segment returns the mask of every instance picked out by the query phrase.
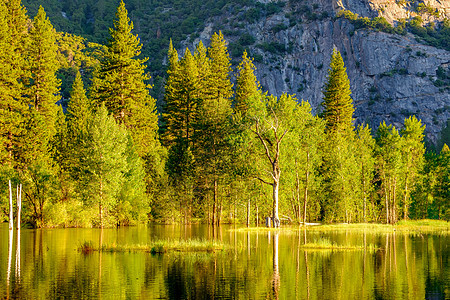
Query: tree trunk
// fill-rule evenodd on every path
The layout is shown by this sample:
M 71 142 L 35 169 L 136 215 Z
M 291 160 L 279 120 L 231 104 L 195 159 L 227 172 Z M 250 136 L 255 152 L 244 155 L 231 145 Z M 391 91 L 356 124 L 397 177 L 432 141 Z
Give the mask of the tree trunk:
M 393 211 L 392 216 L 393 220 L 392 222 L 393 224 L 396 223 L 397 219 L 397 215 L 396 200 L 396 178 L 394 178 L 393 195 L 393 200 L 392 205 Z
M 11 180 L 9 180 L 9 205 L 10 209 L 9 216 L 9 229 L 12 230 L 14 228 L 13 223 L 13 206 L 12 193 Z
M 100 228 L 103 228 L 103 208 L 102 204 L 103 196 L 103 184 L 101 179 L 100 184 L 100 191 L 99 210 L 100 224 Z
M 408 175 L 406 175 L 405 184 L 404 201 L 404 213 L 403 217 L 406 222 L 407 217 L 407 213 L 408 207 L 407 203 L 408 187 Z
M 276 180 L 274 180 L 273 187 L 273 220 L 272 218 L 274 228 L 278 228 L 280 226 L 280 222 L 278 212 L 279 194 L 279 182 Z
M 366 201 L 367 201 L 365 185 L 366 184 L 364 168 L 364 164 L 362 167 L 362 174 L 363 180 L 362 184 L 363 194 L 363 218 L 365 223 L 367 222 L 366 213 Z
M 389 197 L 387 185 L 386 179 L 385 177 L 384 184 L 385 201 L 386 217 L 386 223 L 387 225 L 390 221 L 389 210 Z
M 250 225 L 250 197 L 248 197 L 247 210 L 247 217 L 246 224 L 248 228 Z
M 300 223 L 302 218 L 301 213 L 300 194 L 300 182 L 297 170 L 297 167 L 296 170 L 296 194 L 297 212 L 298 220 Z
M 22 184 L 20 184 L 20 188 L 18 185 L 17 190 L 17 225 L 17 229 L 20 230 L 21 224 L 21 215 L 22 197 Z
M 259 212 L 258 205 L 256 205 L 256 227 L 260 226 L 259 225 Z
M 216 213 L 217 209 L 217 180 L 214 180 L 213 200 L 213 204 L 212 219 L 212 225 L 215 225 L 217 212 Z
M 309 177 L 309 154 L 308 152 L 307 159 L 307 167 L 305 181 L 304 199 L 303 212 L 303 220 L 304 224 L 306 224 L 307 218 L 307 209 L 308 195 Z

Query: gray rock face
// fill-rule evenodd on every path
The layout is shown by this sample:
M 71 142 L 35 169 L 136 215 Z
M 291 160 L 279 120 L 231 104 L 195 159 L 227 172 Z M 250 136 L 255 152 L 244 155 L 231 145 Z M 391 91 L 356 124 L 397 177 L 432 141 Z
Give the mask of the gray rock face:
M 426 126 L 426 135 L 430 141 L 436 142 L 443 127 L 450 117 L 450 98 L 448 82 L 443 84 L 437 74 L 442 71 L 449 76 L 450 52 L 419 43 L 412 34 L 404 36 L 362 29 L 356 31 L 351 23 L 344 19 L 331 18 L 337 11 L 344 8 L 365 16 L 372 17 L 380 15 L 385 16 L 390 22 L 413 15 L 410 7 L 400 1 L 370 0 L 316 0 L 307 2 L 317 16 L 326 11 L 329 16 L 306 19 L 297 13 L 300 6 L 294 2 L 306 3 L 303 1 L 288 1 L 281 12 L 260 19 L 254 23 L 242 23 L 241 28 L 237 34 L 230 16 L 217 17 L 210 22 L 195 43 L 200 39 L 207 43 L 213 27 L 222 29 L 230 45 L 237 42 L 243 33 L 250 33 L 255 39 L 255 43 L 249 46 L 251 54 L 259 58 L 255 63 L 261 86 L 271 94 L 278 95 L 285 93 L 296 94 L 299 100 L 309 101 L 317 114 L 322 100 L 322 88 L 325 83 L 332 50 L 335 46 L 342 53 L 350 81 L 355 108 L 355 123 L 367 122 L 375 130 L 382 120 L 400 127 L 406 117 L 415 114 Z M 442 16 L 447 16 L 450 1 L 430 1 L 442 12 Z M 281 51 L 265 48 L 261 44 L 282 47 L 286 51 Z M 227 30 L 235 32 L 227 35 Z M 277 26 L 282 30 L 274 30 Z

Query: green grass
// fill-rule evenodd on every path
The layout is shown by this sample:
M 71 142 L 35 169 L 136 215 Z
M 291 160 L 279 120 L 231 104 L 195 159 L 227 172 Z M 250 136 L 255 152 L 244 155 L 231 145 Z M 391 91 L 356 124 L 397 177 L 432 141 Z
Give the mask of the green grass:
M 119 245 L 114 244 L 108 245 L 103 245 L 99 248 L 92 248 L 92 242 L 86 242 L 83 244 L 89 244 L 91 247 L 89 247 L 90 251 L 86 252 L 81 249 L 79 250 L 86 254 L 93 251 L 112 252 L 149 252 L 153 254 L 171 252 L 171 251 L 184 252 L 210 252 L 223 251 L 228 249 L 231 247 L 219 241 L 199 239 L 191 239 L 187 240 L 156 240 L 149 244 Z

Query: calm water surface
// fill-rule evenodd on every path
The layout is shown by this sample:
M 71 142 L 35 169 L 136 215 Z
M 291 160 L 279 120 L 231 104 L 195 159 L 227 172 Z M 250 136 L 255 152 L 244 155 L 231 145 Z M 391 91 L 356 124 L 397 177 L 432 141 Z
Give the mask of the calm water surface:
M 448 234 L 418 234 L 343 232 L 317 233 L 303 230 L 287 233 L 252 233 L 229 231 L 234 227 L 224 226 L 215 230 L 205 225 L 185 226 L 144 226 L 114 229 L 48 229 L 40 230 L 22 229 L 19 236 L 14 229 L 12 238 L 6 224 L 0 224 L 0 299 L 56 299 L 60 298 L 87 299 L 450 299 L 450 238 Z M 195 237 L 210 239 L 218 239 L 233 246 L 234 250 L 216 253 L 168 253 L 161 255 L 153 255 L 149 253 L 94 253 L 85 255 L 77 251 L 77 247 L 85 241 L 92 241 L 95 246 L 102 244 L 146 244 L 155 239 L 186 239 Z M 340 245 L 374 245 L 380 248 L 376 251 L 355 250 L 351 251 L 305 250 L 300 247 L 306 242 L 313 242 L 321 238 L 327 239 Z

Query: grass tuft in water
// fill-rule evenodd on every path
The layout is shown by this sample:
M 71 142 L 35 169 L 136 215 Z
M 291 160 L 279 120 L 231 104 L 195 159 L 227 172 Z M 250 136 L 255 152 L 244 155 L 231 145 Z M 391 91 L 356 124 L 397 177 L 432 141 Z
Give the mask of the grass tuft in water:
M 84 241 L 78 248 L 78 250 L 84 254 L 89 254 L 96 250 L 93 245 L 93 242 L 91 241 Z
M 109 245 L 102 245 L 100 250 L 106 252 L 136 252 L 140 251 L 145 252 L 149 252 L 153 254 L 159 254 L 168 252 L 172 251 L 185 252 L 213 252 L 226 250 L 231 247 L 219 241 L 199 239 L 191 239 L 187 240 L 156 240 L 149 244 L 145 245 L 136 244 L 132 245 L 117 245 L 113 244 Z

